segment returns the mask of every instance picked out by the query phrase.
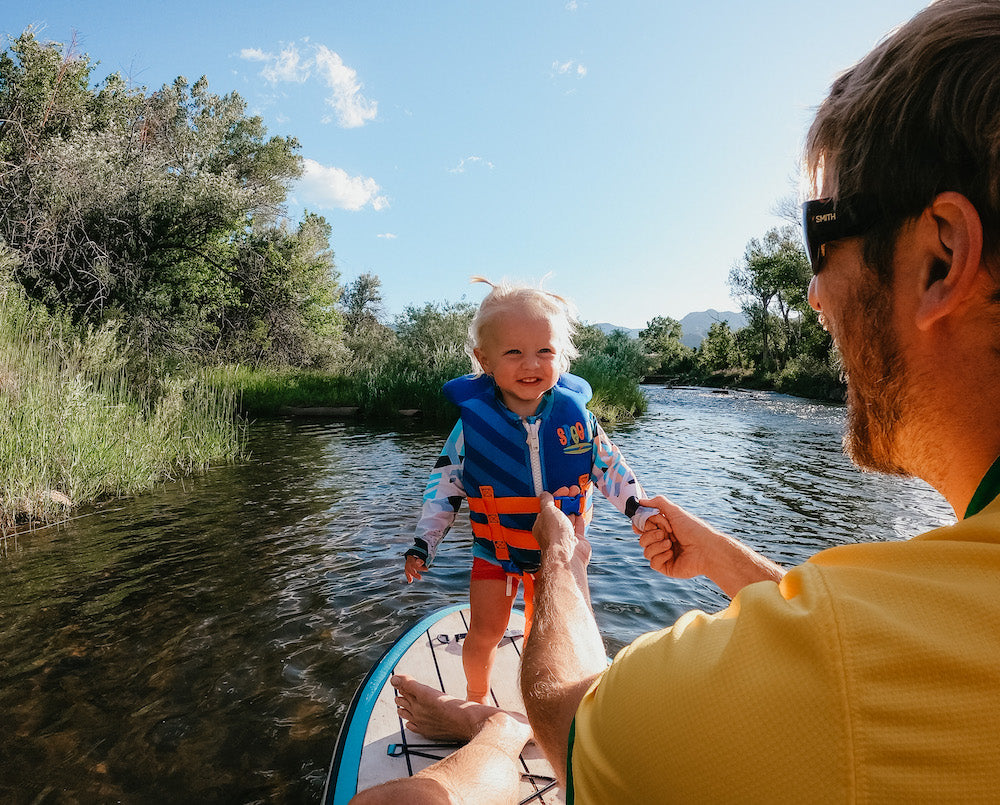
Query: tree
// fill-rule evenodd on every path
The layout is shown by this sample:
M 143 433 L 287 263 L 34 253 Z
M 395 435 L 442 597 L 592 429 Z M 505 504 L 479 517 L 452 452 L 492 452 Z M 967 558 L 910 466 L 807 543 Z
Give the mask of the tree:
M 738 356 L 735 336 L 726 321 L 717 321 L 710 325 L 709 330 L 700 347 L 698 359 L 703 369 L 709 372 L 721 371 L 734 366 L 738 363 Z
M 268 137 L 260 117 L 246 115 L 246 103 L 236 94 L 211 94 L 205 77 L 190 85 L 182 76 L 152 94 L 128 87 L 116 74 L 90 90 L 91 61 L 54 43 L 40 43 L 29 28 L 0 58 L 0 235 L 19 256 L 16 278 L 32 297 L 88 326 L 119 318 L 131 343 L 147 354 L 164 351 L 237 356 L 251 354 L 267 360 L 291 360 L 308 365 L 331 353 L 330 339 L 338 337 L 334 307 L 339 291 L 329 241 L 330 228 L 320 216 L 306 216 L 295 232 L 280 221 L 289 183 L 302 173 L 297 141 L 290 137 Z
M 464 350 L 469 326 L 477 308 L 467 302 L 438 304 L 428 303 L 421 307 L 409 306 L 395 319 L 394 328 L 397 337 L 396 356 L 401 368 L 435 371 L 447 366 L 456 375 L 472 370 L 470 361 Z
M 761 240 L 752 239 L 748 244 L 742 261 L 734 266 L 729 275 L 730 288 L 736 297 L 740 299 L 749 323 L 760 342 L 760 365 L 765 371 L 775 368 L 774 347 L 783 340 L 787 344 L 791 339 L 792 311 L 804 314 L 809 310 L 804 295 L 810 273 L 809 263 L 793 227 L 786 226 L 769 230 Z M 776 327 L 772 307 L 776 307 L 782 326 Z
M 371 325 L 380 321 L 383 311 L 383 303 L 381 293 L 381 279 L 375 274 L 363 273 L 352 282 L 346 285 L 340 300 L 340 305 L 343 312 L 345 329 L 348 334 L 352 335 L 360 330 L 368 329 Z
M 221 336 L 214 350 L 218 359 L 282 366 L 287 365 L 316 368 L 327 367 L 342 359 L 342 321 L 336 305 L 340 292 L 332 251 L 329 247 L 330 226 L 322 216 L 308 212 L 292 232 L 284 225 L 268 227 L 260 234 L 248 234 L 239 239 L 232 284 L 239 289 L 239 295 L 217 311 L 213 323 Z
M 380 279 L 376 274 L 364 273 L 345 286 L 340 302 L 344 323 L 346 349 L 348 356 L 346 367 L 348 372 L 378 367 L 385 363 L 393 352 L 397 333 L 382 322 L 383 308 Z
M 574 344 L 577 350 L 581 355 L 603 353 L 608 340 L 608 335 L 595 325 L 589 324 L 580 324 L 576 329 L 573 338 Z
M 683 331 L 681 322 L 669 317 L 657 316 L 648 322 L 646 328 L 639 333 L 639 338 L 645 349 L 654 361 L 654 369 L 660 374 L 676 374 L 690 369 L 694 356 L 694 351 L 681 342 Z

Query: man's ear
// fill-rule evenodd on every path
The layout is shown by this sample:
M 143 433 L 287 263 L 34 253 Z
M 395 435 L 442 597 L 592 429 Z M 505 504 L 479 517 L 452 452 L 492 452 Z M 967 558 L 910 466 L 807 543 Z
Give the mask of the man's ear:
M 951 313 L 970 296 L 974 289 L 981 266 L 983 235 L 981 219 L 973 204 L 963 194 L 949 191 L 935 197 L 918 226 L 921 249 L 925 264 L 921 277 L 920 299 L 916 315 L 916 326 L 925 331 Z

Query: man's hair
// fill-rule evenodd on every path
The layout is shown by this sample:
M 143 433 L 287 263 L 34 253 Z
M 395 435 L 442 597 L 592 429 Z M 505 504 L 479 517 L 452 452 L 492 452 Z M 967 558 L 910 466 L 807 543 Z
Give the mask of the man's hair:
M 872 198 L 883 219 L 864 239 L 864 258 L 885 283 L 890 277 L 894 242 L 902 223 L 919 215 L 941 191 L 956 191 L 966 196 L 978 210 L 984 228 L 984 255 L 996 257 L 1000 239 L 1000 3 L 996 0 L 938 0 L 887 36 L 866 57 L 835 80 L 810 129 L 806 145 L 806 171 L 815 192 L 838 199 L 860 194 Z
M 580 354 L 572 341 L 578 325 L 572 305 L 562 297 L 535 287 L 512 284 L 505 280 L 496 285 L 483 277 L 473 276 L 470 281 L 486 283 L 492 288 L 480 305 L 470 325 L 465 350 L 471 360 L 474 373 L 478 375 L 484 372 L 474 353 L 475 348 L 481 348 L 483 339 L 496 319 L 513 311 L 532 318 L 551 320 L 558 352 L 557 364 L 561 372 L 568 371 L 571 361 Z

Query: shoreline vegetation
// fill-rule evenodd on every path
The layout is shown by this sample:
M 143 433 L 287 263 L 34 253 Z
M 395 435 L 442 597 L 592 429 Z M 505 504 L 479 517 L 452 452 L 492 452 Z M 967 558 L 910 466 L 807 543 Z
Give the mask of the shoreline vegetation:
M 384 312 L 379 275 L 368 272 L 342 284 L 326 218 L 307 210 L 297 222 L 287 218 L 285 202 L 305 163 L 295 136 L 271 136 L 238 94 L 214 95 L 205 76 L 192 83 L 182 77 L 151 91 L 115 73 L 93 84 L 94 61 L 71 45 L 40 40 L 29 27 L 0 54 L 0 412 L 0 553 L 17 530 L 65 520 L 73 509 L 102 500 L 141 493 L 164 481 L 246 458 L 246 430 L 251 419 L 303 408 L 351 408 L 370 421 L 417 414 L 430 424 L 452 423 L 458 413 L 439 393 L 444 381 L 470 371 L 463 346 L 474 307 L 468 303 L 416 303 L 390 319 Z M 608 427 L 637 417 L 647 406 L 639 381 L 653 374 L 680 384 L 769 389 L 833 400 L 843 392 L 838 356 L 804 297 L 811 270 L 794 227 L 787 224 L 751 241 L 728 280 L 749 324 L 734 332 L 724 321 L 714 322 L 697 350 L 682 344 L 679 321 L 656 315 L 637 338 L 582 325 L 575 339 L 580 355 L 571 368 L 595 389 L 591 408 Z
M 17 288 L 0 283 L 0 519 L 0 538 L 25 525 L 41 525 L 62 521 L 79 505 L 144 492 L 161 482 L 191 474 L 221 461 L 232 461 L 243 456 L 245 426 L 235 415 L 235 394 L 213 386 L 204 373 L 191 369 L 138 383 L 126 371 L 112 326 L 81 335 L 27 302 Z

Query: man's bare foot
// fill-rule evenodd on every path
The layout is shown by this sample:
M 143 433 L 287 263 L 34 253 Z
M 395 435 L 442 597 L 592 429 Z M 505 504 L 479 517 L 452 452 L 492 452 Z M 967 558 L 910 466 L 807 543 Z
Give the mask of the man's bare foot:
M 397 693 L 395 700 L 399 714 L 413 731 L 430 739 L 469 741 L 489 723 L 499 726 L 523 736 L 524 743 L 531 739 L 531 731 L 526 719 L 522 714 L 508 712 L 489 705 L 462 700 L 418 682 L 411 677 L 402 674 L 393 676 L 390 681 Z

